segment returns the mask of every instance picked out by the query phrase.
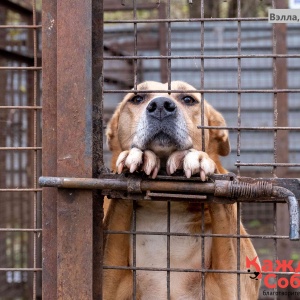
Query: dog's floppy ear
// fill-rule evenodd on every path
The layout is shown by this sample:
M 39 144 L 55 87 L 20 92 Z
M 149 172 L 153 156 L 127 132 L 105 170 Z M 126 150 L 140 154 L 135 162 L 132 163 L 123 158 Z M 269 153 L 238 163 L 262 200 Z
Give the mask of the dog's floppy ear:
M 230 144 L 228 135 L 228 131 L 224 129 L 209 129 L 209 148 L 214 149 L 219 155 L 223 156 L 227 156 L 230 152 Z M 222 115 L 210 105 L 207 102 L 205 108 L 206 112 L 209 126 L 224 127 L 226 126 L 226 123 Z
M 113 157 L 114 156 L 122 151 L 121 148 L 118 137 L 118 127 L 120 114 L 123 104 L 122 106 L 122 102 L 121 102 L 116 109 L 110 120 L 107 125 L 106 132 L 107 143 L 109 148 L 113 153 Z

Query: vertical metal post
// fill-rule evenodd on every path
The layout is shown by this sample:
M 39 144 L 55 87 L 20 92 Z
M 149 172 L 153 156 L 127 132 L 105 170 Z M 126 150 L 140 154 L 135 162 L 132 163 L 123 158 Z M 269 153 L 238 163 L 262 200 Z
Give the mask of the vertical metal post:
M 273 98 L 273 123 L 274 127 L 278 126 L 277 123 L 278 116 L 277 109 L 278 93 L 274 93 Z M 273 208 L 273 232 L 274 236 L 278 234 L 277 231 L 277 205 L 278 204 L 274 203 Z M 272 64 L 273 70 L 273 87 L 275 91 L 277 88 L 277 72 L 276 57 L 274 57 L 273 60 Z M 277 161 L 277 132 L 275 129 L 273 138 L 274 140 L 273 149 L 273 153 L 274 163 L 278 162 Z M 277 44 L 276 39 L 276 28 L 274 24 L 273 23 L 272 34 L 272 42 L 273 52 L 275 55 L 277 50 L 276 47 Z M 273 244 L 274 251 L 273 260 L 273 264 L 278 258 L 278 251 L 277 253 L 278 245 L 278 240 L 274 237 Z M 277 289 L 277 285 L 274 289 L 275 294 L 273 299 L 277 300 L 277 294 L 276 296 Z M 276 0 L 272 0 L 272 8 L 276 8 Z M 275 176 L 276 172 L 276 167 L 273 167 L 273 176 Z
M 239 20 L 237 23 L 237 30 L 238 34 L 237 41 L 238 39 L 237 48 L 238 55 L 241 55 L 241 23 Z M 242 71 L 241 64 L 241 58 L 238 58 L 237 82 L 238 90 L 241 90 L 242 87 L 241 82 L 241 75 Z M 238 118 L 237 122 L 238 127 L 241 127 L 241 104 L 242 102 L 241 93 L 237 93 L 238 111 Z M 239 235 L 241 234 L 240 230 L 241 218 L 241 206 L 239 202 L 237 204 L 237 234 Z M 240 236 L 237 239 L 237 266 L 237 271 L 240 271 L 240 267 L 241 253 L 240 254 L 241 245 Z M 240 300 L 241 298 L 241 282 L 240 273 L 237 272 L 237 299 Z M 237 137 L 237 156 L 240 160 L 241 135 L 241 131 L 239 129 Z M 237 0 L 237 17 L 241 19 L 241 0 Z M 240 174 L 240 169 L 241 168 L 237 167 L 237 173 Z
M 204 21 L 201 21 L 200 26 L 200 54 L 204 56 L 205 37 L 204 32 L 205 34 L 205 26 Z M 202 272 L 201 275 L 201 294 L 202 300 L 206 300 L 206 276 L 205 278 L 206 273 Z M 201 238 L 201 253 L 202 257 L 201 264 L 202 269 L 205 269 L 205 243 L 206 241 L 204 235 Z M 205 64 L 204 58 L 201 58 L 200 79 L 200 89 L 204 89 L 204 62 Z M 204 93 L 201 93 L 201 118 L 200 123 L 201 121 L 201 126 L 205 126 L 204 114 L 205 116 L 204 106 L 204 102 L 205 98 Z M 202 234 L 205 233 L 205 218 L 204 203 L 201 206 L 201 230 Z M 205 5 L 204 0 L 201 0 L 199 4 L 200 6 L 200 18 L 204 18 L 205 9 Z M 202 146 L 203 151 L 206 151 L 205 146 L 205 130 L 201 128 Z M 195 3 L 191 6 L 190 3 L 190 7 L 194 7 Z
M 103 168 L 102 129 L 102 53 L 103 44 L 102 39 L 102 1 L 88 0 L 83 1 L 75 0 L 56 1 L 44 0 L 43 5 L 43 109 L 43 145 L 46 150 L 43 157 L 43 175 L 96 178 Z M 102 294 L 102 205 L 102 199 L 96 192 L 80 190 L 61 190 L 45 189 L 43 201 L 43 229 L 45 234 L 43 240 L 43 299 L 102 299 Z
M 167 55 L 167 39 L 166 41 L 167 33 L 166 24 L 165 22 L 161 22 L 158 26 L 159 26 L 159 35 L 158 37 L 159 41 L 159 45 L 160 55 L 164 55 L 163 56 Z M 167 61 L 162 59 L 160 61 L 160 76 L 161 82 L 167 82 L 168 78 L 167 69 Z M 166 4 L 164 3 L 160 3 L 159 6 L 158 10 L 159 18 L 162 19 L 166 19 Z
M 5 226 L 8 218 L 8 210 L 7 208 L 8 204 L 9 194 L 7 193 L 2 193 L 1 197 L 2 199 L 0 206 L 1 213 L 0 228 Z M 2 91 L 0 94 L 0 106 L 6 105 L 6 95 L 8 76 L 7 72 L 0 72 L 0 90 Z M 6 179 L 7 175 L 6 170 L 6 154 L 3 150 L 0 154 L 0 169 L 2 170 L 0 173 L 0 188 L 3 188 L 6 184 Z M 6 272 L 0 272 L 0 295 L 2 295 L 7 288 L 7 277 Z M 7 249 L 6 236 L 2 234 L 0 237 L 0 253 L 6 253 Z M 7 9 L 4 7 L 0 7 L 0 24 L 6 24 L 7 16 Z M 0 146 L 5 146 L 7 137 L 6 136 L 7 133 L 6 130 L 0 130 Z M 0 109 L 0 119 L 2 122 L 6 122 L 8 114 L 7 110 Z M 0 29 L 0 39 L 5 45 L 6 35 L 6 31 Z M 0 266 L 3 266 L 6 262 L 6 255 L 0 255 Z M 6 66 L 6 61 L 0 56 L 0 66 Z
M 289 131 L 285 130 L 277 131 L 277 146 L 276 157 L 279 163 L 288 163 L 289 161 L 289 140 Z M 277 122 L 277 126 L 282 127 L 288 127 L 288 93 L 277 93 L 277 111 L 278 117 Z M 276 58 L 275 64 L 277 72 L 275 85 L 277 89 L 288 89 L 287 74 L 287 58 Z M 276 46 L 275 44 L 276 54 L 287 54 L 287 25 L 282 23 L 272 25 L 275 26 L 276 38 Z M 286 204 L 277 204 L 277 235 L 287 235 L 288 233 L 289 216 L 286 208 Z M 286 259 L 290 256 L 291 248 L 288 240 L 278 240 L 278 255 L 279 259 Z M 275 3 L 277 9 L 284 9 L 288 8 L 285 0 L 276 0 Z M 276 171 L 276 175 L 283 178 L 287 176 L 287 168 L 278 168 Z
M 57 176 L 57 104 L 57 75 L 56 71 L 57 61 L 56 39 L 57 31 L 57 2 L 49 0 L 43 1 L 42 26 L 42 37 L 43 59 L 42 63 L 43 73 L 43 144 L 44 149 L 42 160 L 43 161 L 42 170 L 43 175 L 50 176 Z M 42 285 L 42 298 L 45 300 L 57 299 L 57 263 L 56 259 L 57 255 L 57 190 L 50 188 L 43 188 L 42 213 L 42 226 L 43 230 L 42 249 L 43 262 Z
M 57 3 L 57 139 L 57 176 L 88 177 L 92 176 L 92 79 L 91 0 L 82 1 L 60 0 Z M 58 299 L 92 299 L 93 254 L 92 229 L 93 204 L 91 191 L 70 190 L 72 191 L 58 190 L 57 213 L 57 285 Z

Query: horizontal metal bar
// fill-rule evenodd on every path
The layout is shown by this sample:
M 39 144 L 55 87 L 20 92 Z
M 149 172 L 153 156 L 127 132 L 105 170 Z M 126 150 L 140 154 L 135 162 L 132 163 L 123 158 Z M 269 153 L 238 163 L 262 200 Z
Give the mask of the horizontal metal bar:
M 165 271 L 174 272 L 187 272 L 208 273 L 216 273 L 237 274 L 249 274 L 249 272 L 248 271 L 236 270 L 228 270 L 204 269 L 206 268 L 200 269 L 194 269 L 174 268 L 170 268 L 142 267 L 122 266 L 109 266 L 103 265 L 103 269 L 126 270 L 132 270 L 153 271 L 162 271 L 167 272 Z M 293 275 L 296 273 L 292 272 L 288 272 L 268 271 L 261 271 L 261 274 L 265 275 L 269 274 L 286 275 Z
M 251 166 L 268 167 L 300 167 L 300 163 L 242 163 L 239 162 L 235 163 L 235 166 Z
M 175 59 L 173 60 L 181 59 L 179 60 L 186 59 L 225 59 L 248 58 L 300 58 L 300 54 L 273 54 L 269 53 L 271 54 L 247 54 L 225 55 L 159 55 L 161 56 L 155 55 L 151 55 L 140 56 L 136 55 L 110 56 L 104 56 L 103 59 L 106 60 L 146 60 L 169 59 Z
M 21 106 L 15 105 L 17 106 L 0 106 L 0 109 L 17 109 L 32 110 L 41 110 L 42 108 L 42 106 Z
M 93 189 L 101 189 L 99 190 L 108 189 L 123 190 L 127 191 L 129 182 L 126 178 L 114 179 L 104 179 L 82 178 L 74 178 L 52 177 L 40 177 L 39 184 L 43 187 L 47 187 L 70 188 Z M 193 183 L 189 182 L 168 182 L 149 180 L 140 180 L 140 190 L 145 192 L 149 190 L 154 191 L 166 192 L 171 191 L 175 192 L 177 191 L 193 193 L 194 192 L 198 194 L 204 193 L 213 194 L 215 189 L 215 183 L 201 183 L 197 182 Z
M 300 131 L 300 127 L 242 127 L 234 126 L 236 127 L 222 126 L 200 126 L 200 125 L 196 127 L 199 129 L 212 129 L 229 130 L 233 130 L 237 131 L 241 130 L 246 131 L 268 131 L 285 130 L 296 131 Z
M 9 272 L 7 271 L 15 272 L 13 271 L 28 272 L 41 272 L 42 270 L 42 268 L 0 268 L 0 272 L 2 271 Z
M 172 236 L 178 236 L 199 237 L 210 237 L 231 238 L 247 238 L 268 239 L 289 239 L 289 236 L 277 235 L 256 235 L 250 234 L 246 235 L 230 234 L 196 234 L 178 233 L 172 232 L 168 233 L 164 232 L 160 232 L 140 231 L 129 231 L 105 230 L 104 233 L 109 234 L 132 234 L 141 235 L 145 235 Z
M 255 200 L 261 198 L 269 202 L 272 197 L 285 199 L 289 206 L 290 226 L 290 240 L 299 240 L 299 205 L 294 194 L 287 188 L 280 186 L 274 186 L 268 181 L 259 180 L 251 183 L 246 181 L 233 181 L 232 174 L 226 179 L 216 180 L 218 175 L 215 175 L 214 182 L 192 182 L 187 180 L 183 181 L 169 180 L 165 181 L 157 179 L 155 180 L 144 179 L 140 176 L 132 175 L 127 176 L 123 175 L 116 178 L 104 178 L 99 179 L 87 178 L 42 177 L 39 178 L 39 184 L 44 187 L 72 188 L 91 189 L 96 189 L 105 190 L 103 194 L 111 197 L 114 190 L 121 190 L 126 191 L 130 194 L 141 194 L 144 192 L 163 192 L 182 193 L 202 195 L 214 195 L 206 200 L 193 198 L 193 201 L 207 202 L 215 201 L 219 198 L 226 198 L 225 203 L 231 203 L 247 199 L 251 199 Z M 182 195 L 182 201 L 191 201 L 183 195 Z M 143 200 L 152 199 L 146 195 Z M 123 198 L 119 195 L 116 195 L 117 198 Z M 123 199 L 132 199 L 130 196 Z M 242 180 L 241 176 L 238 180 Z
M 42 190 L 42 188 L 3 188 L 5 189 L 0 189 L 0 192 L 41 192 Z
M 42 229 L 36 229 L 20 228 L 0 228 L 0 232 L 42 232 Z
M 176 19 L 172 18 L 166 19 L 156 19 L 138 20 L 134 19 L 128 20 L 108 20 L 103 22 L 106 24 L 117 24 L 136 23 L 134 24 L 143 23 L 167 23 L 188 22 L 212 22 L 217 21 L 221 22 L 232 21 L 268 21 L 268 18 L 262 17 L 250 17 L 248 18 L 180 18 Z
M 0 147 L 0 151 L 13 151 L 11 150 L 16 151 L 14 150 L 18 151 L 31 150 L 42 150 L 42 147 Z
M 42 70 L 42 67 L 0 67 L 0 71 L 3 70 L 17 70 L 32 71 L 37 71 Z
M 150 198 L 152 197 L 156 200 L 155 198 L 159 197 L 160 198 L 165 198 L 174 199 L 172 200 L 178 199 L 182 200 L 183 196 L 186 200 L 206 200 L 207 198 L 207 196 L 199 195 L 176 194 L 166 193 L 161 193 L 147 192 L 146 196 L 148 199 L 148 197 L 152 200 L 154 200 Z
M 42 25 L 17 25 L 9 24 L 7 25 L 0 25 L 0 29 L 38 29 L 42 28 Z
M 188 93 L 235 93 L 233 94 L 240 93 L 269 93 L 273 94 L 282 93 L 300 93 L 300 89 L 232 89 L 228 90 L 220 89 L 196 89 L 194 90 L 186 90 L 183 92 Z M 128 89 L 120 89 L 116 90 L 105 90 L 102 92 L 107 93 L 117 93 L 115 94 L 124 93 L 137 93 L 141 94 L 154 93 L 181 93 L 184 91 L 180 90 L 174 90 L 170 89 L 166 90 L 150 90 L 152 89 L 142 91 L 133 89 L 132 90 Z
M 293 192 L 300 199 L 299 186 L 300 184 L 298 178 L 258 178 L 238 177 L 233 173 L 221 175 L 216 174 L 210 177 L 212 181 L 202 182 L 200 178 L 196 176 L 188 179 L 183 176 L 172 176 L 158 175 L 155 180 L 144 177 L 139 174 L 124 174 L 120 175 L 109 173 L 101 175 L 100 179 L 92 178 L 80 178 L 58 177 L 39 177 L 39 183 L 41 187 L 48 187 L 89 189 L 112 190 L 128 191 L 129 185 L 132 193 L 132 181 L 137 188 L 136 193 L 149 192 L 169 192 L 174 193 L 183 192 L 190 195 L 193 193 L 196 195 L 213 195 L 216 193 L 216 187 L 221 187 L 222 183 L 226 188 L 222 190 L 223 194 L 214 195 L 218 197 L 228 197 L 233 196 L 229 194 L 223 195 L 228 192 L 228 184 L 235 183 L 244 189 L 246 188 L 250 189 L 257 184 L 259 185 L 263 183 L 268 189 L 267 193 L 259 194 L 259 190 L 263 190 L 265 188 L 260 186 L 255 190 L 255 194 L 249 194 L 252 196 L 264 198 L 272 196 L 272 187 L 279 186 L 286 188 Z M 248 194 L 244 197 L 238 196 L 244 201 L 250 198 Z M 233 198 L 238 198 L 235 194 Z M 258 200 L 254 198 L 252 201 Z M 275 196 L 279 199 L 278 195 Z

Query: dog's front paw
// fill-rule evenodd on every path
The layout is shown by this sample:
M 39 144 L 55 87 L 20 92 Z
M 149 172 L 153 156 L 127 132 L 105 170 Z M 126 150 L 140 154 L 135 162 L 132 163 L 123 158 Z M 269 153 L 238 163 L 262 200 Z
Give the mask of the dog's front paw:
M 214 161 L 209 157 L 207 153 L 193 149 L 189 149 L 191 150 L 176 151 L 172 153 L 167 162 L 167 173 L 170 175 L 174 173 L 177 169 L 183 169 L 185 174 L 188 179 L 194 174 L 199 174 L 202 181 L 206 180 L 208 176 L 216 172 L 216 165 Z
M 133 148 L 126 151 L 121 152 L 117 160 L 116 165 L 117 171 L 119 175 L 122 172 L 124 168 L 129 170 L 130 173 L 140 170 L 144 171 L 147 175 L 151 175 L 153 179 L 156 177 L 160 168 L 160 160 L 155 154 L 155 153 L 149 150 L 142 151 L 137 148 Z

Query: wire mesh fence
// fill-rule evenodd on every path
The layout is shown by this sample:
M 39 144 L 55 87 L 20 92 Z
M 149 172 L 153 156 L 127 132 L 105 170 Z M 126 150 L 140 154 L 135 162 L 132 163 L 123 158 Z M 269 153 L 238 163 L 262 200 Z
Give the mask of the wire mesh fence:
M 227 122 L 232 150 L 231 155 L 223 160 L 224 167 L 238 175 L 271 178 L 298 178 L 300 162 L 299 151 L 299 99 L 300 90 L 298 76 L 300 65 L 299 45 L 299 25 L 269 24 L 266 17 L 267 7 L 279 8 L 285 1 L 258 1 L 251 10 L 245 1 L 148 1 L 121 1 L 104 1 L 104 6 L 98 15 L 84 15 L 87 19 L 104 15 L 103 38 L 103 56 L 93 62 L 103 62 L 103 75 L 101 85 L 104 108 L 104 125 L 108 121 L 115 107 L 127 92 L 135 92 L 139 83 L 145 80 L 167 82 L 169 87 L 164 93 L 171 93 L 170 84 L 172 80 L 184 80 L 191 84 L 216 108 L 223 114 Z M 41 114 L 42 110 L 41 89 L 41 1 L 4 1 L 0 4 L 0 90 L 0 111 L 2 127 L 0 140 L 0 299 L 36 299 L 41 297 L 41 189 L 36 182 L 41 173 Z M 299 262 L 298 243 L 288 241 L 288 226 L 289 222 L 286 204 L 272 203 L 238 203 L 238 225 L 241 218 L 246 227 L 261 261 L 292 260 L 295 267 Z M 46 104 L 47 114 L 56 107 L 50 97 L 56 98 L 55 86 L 61 92 L 63 84 L 71 86 L 72 73 L 68 84 L 66 74 L 68 49 L 63 47 L 62 42 L 70 29 L 70 45 L 78 45 L 71 30 L 60 14 L 67 10 L 63 3 L 58 8 L 50 1 L 44 0 L 44 33 Z M 66 215 L 62 192 L 58 209 L 52 195 L 47 190 L 44 203 L 50 204 L 44 209 L 46 233 L 44 252 L 46 274 L 44 278 L 44 299 L 56 295 L 57 282 L 61 283 L 68 270 L 68 258 L 64 264 L 65 247 L 72 244 L 71 240 L 64 240 L 67 236 L 78 237 L 75 226 L 64 232 L 68 224 L 61 216 Z M 165 284 L 169 299 L 172 290 L 171 277 L 174 272 L 194 272 L 195 270 L 175 270 L 171 268 L 170 256 L 171 246 L 177 233 L 172 232 L 170 223 L 172 202 L 165 203 L 168 214 L 165 232 L 138 232 L 139 224 L 134 222 L 132 230 L 123 234 L 131 235 L 133 246 L 142 235 L 162 236 L 165 243 L 167 256 L 165 265 L 146 271 L 166 273 Z M 281 291 L 299 291 L 288 286 L 282 289 L 276 285 L 270 289 L 262 285 L 259 299 L 300 299 L 296 294 L 289 297 L 275 295 Z M 47 157 L 58 162 L 58 174 L 67 173 L 68 165 L 63 165 L 60 154 L 56 157 L 49 155 L 52 137 L 48 127 L 45 144 L 49 146 Z M 63 133 L 68 131 L 62 110 L 58 108 L 60 137 L 55 142 L 65 155 Z M 82 4 L 75 2 L 69 3 L 72 13 L 90 9 L 97 1 L 87 1 Z M 132 256 L 133 287 L 137 285 L 136 276 L 141 270 L 134 258 L 137 254 L 134 246 Z M 104 163 L 110 167 L 110 155 L 104 144 Z M 81 221 L 85 229 L 89 227 L 88 208 Z M 57 241 L 54 237 L 55 224 L 47 221 L 57 217 L 58 223 Z M 204 245 L 210 237 L 200 232 L 199 237 Z M 80 282 L 73 272 L 69 274 L 80 289 Z M 248 270 L 241 270 L 237 261 L 237 278 Z M 210 271 L 203 268 L 199 272 L 203 279 Z M 236 240 L 239 248 L 241 236 L 237 231 Z M 75 120 L 79 119 L 82 112 L 74 112 Z M 56 169 L 48 162 L 43 163 L 48 164 L 47 171 Z M 206 285 L 202 279 L 202 299 Z M 81 290 L 85 291 L 87 283 L 83 281 Z M 137 290 L 133 289 L 133 299 L 137 297 Z M 70 214 L 76 215 L 77 210 L 70 209 Z M 82 42 L 89 48 L 88 39 Z M 199 121 L 199 135 L 203 124 Z M 76 162 L 85 168 L 84 162 Z M 293 274 L 277 274 L 289 277 Z M 72 22 L 72 18 L 67 16 L 67 21 Z M 60 104 L 65 103 L 60 95 Z M 54 68 L 48 73 L 53 62 Z M 53 27 L 57 36 L 53 37 Z M 121 234 L 111 232 L 105 234 Z M 133 215 L 136 221 L 135 209 Z
M 37 181 L 41 168 L 41 129 L 40 124 L 41 112 L 40 89 L 40 49 L 38 45 L 40 36 L 40 15 L 35 1 L 23 3 L 4 1 L 0 5 L 0 33 L 1 37 L 0 48 L 0 68 L 1 86 L 0 103 L 1 125 L 0 152 L 1 171 L 0 182 L 0 241 L 1 248 L 0 259 L 0 299 L 37 299 L 41 294 L 41 190 L 37 185 Z
M 132 12 L 127 17 L 115 19 L 110 15 L 106 18 L 104 30 L 105 41 L 124 52 L 120 55 L 107 53 L 104 57 L 104 65 L 113 62 L 130 61 L 133 66 L 133 75 L 127 79 L 131 81 L 132 91 L 138 93 L 136 84 L 143 80 L 152 80 L 170 83 L 174 80 L 184 80 L 195 86 L 198 91 L 224 115 L 228 125 L 232 150 L 230 157 L 222 160 L 227 169 L 239 175 L 258 177 L 297 177 L 299 173 L 299 159 L 298 154 L 299 124 L 297 118 L 299 107 L 299 83 L 295 81 L 296 75 L 299 71 L 298 35 L 299 25 L 273 24 L 268 23 L 266 16 L 253 15 L 249 16 L 245 13 L 243 1 L 236 1 L 235 15 L 228 17 L 207 15 L 206 8 L 207 2 L 190 3 L 191 8 L 199 6 L 199 13 L 191 19 L 183 13 L 179 16 L 174 13 L 174 5 L 169 1 L 161 1 L 153 3 L 153 7 L 158 8 L 163 5 L 166 14 L 162 17 L 154 13 L 149 17 L 143 18 L 143 7 L 138 0 L 123 5 L 115 4 L 119 9 Z M 242 219 L 249 233 L 254 235 L 252 240 L 262 262 L 266 259 L 274 260 L 281 259 L 294 260 L 293 264 L 297 265 L 299 258 L 297 253 L 298 243 L 289 242 L 286 234 L 288 221 L 282 204 L 244 203 L 238 206 L 238 219 Z M 260 299 L 284 299 L 287 295 L 278 296 L 280 291 L 298 291 L 290 287 L 283 289 L 277 286 L 271 290 L 263 284 L 260 291 Z M 131 90 L 118 86 L 108 87 L 104 86 L 104 99 L 122 99 L 123 95 Z M 284 3 L 279 1 L 261 1 L 265 7 L 281 8 Z M 170 276 L 172 270 L 167 273 L 166 285 L 170 297 Z M 170 242 L 170 232 L 166 231 L 165 241 L 168 246 Z M 133 260 L 133 277 L 139 271 Z M 109 166 L 109 152 L 105 152 L 106 161 Z M 132 234 L 133 245 L 139 233 Z M 297 293 L 289 296 L 298 299 Z M 170 89 L 166 93 L 178 92 Z M 133 231 L 139 225 L 133 224 Z M 171 267 L 166 260 L 167 269 Z M 153 90 L 145 92 L 163 92 Z M 136 257 L 136 253 L 132 252 L 132 257 Z M 163 37 L 159 34 L 164 30 Z M 242 270 L 236 269 L 237 274 Z M 133 298 L 137 295 L 134 290 Z M 116 47 L 118 40 L 120 47 Z

